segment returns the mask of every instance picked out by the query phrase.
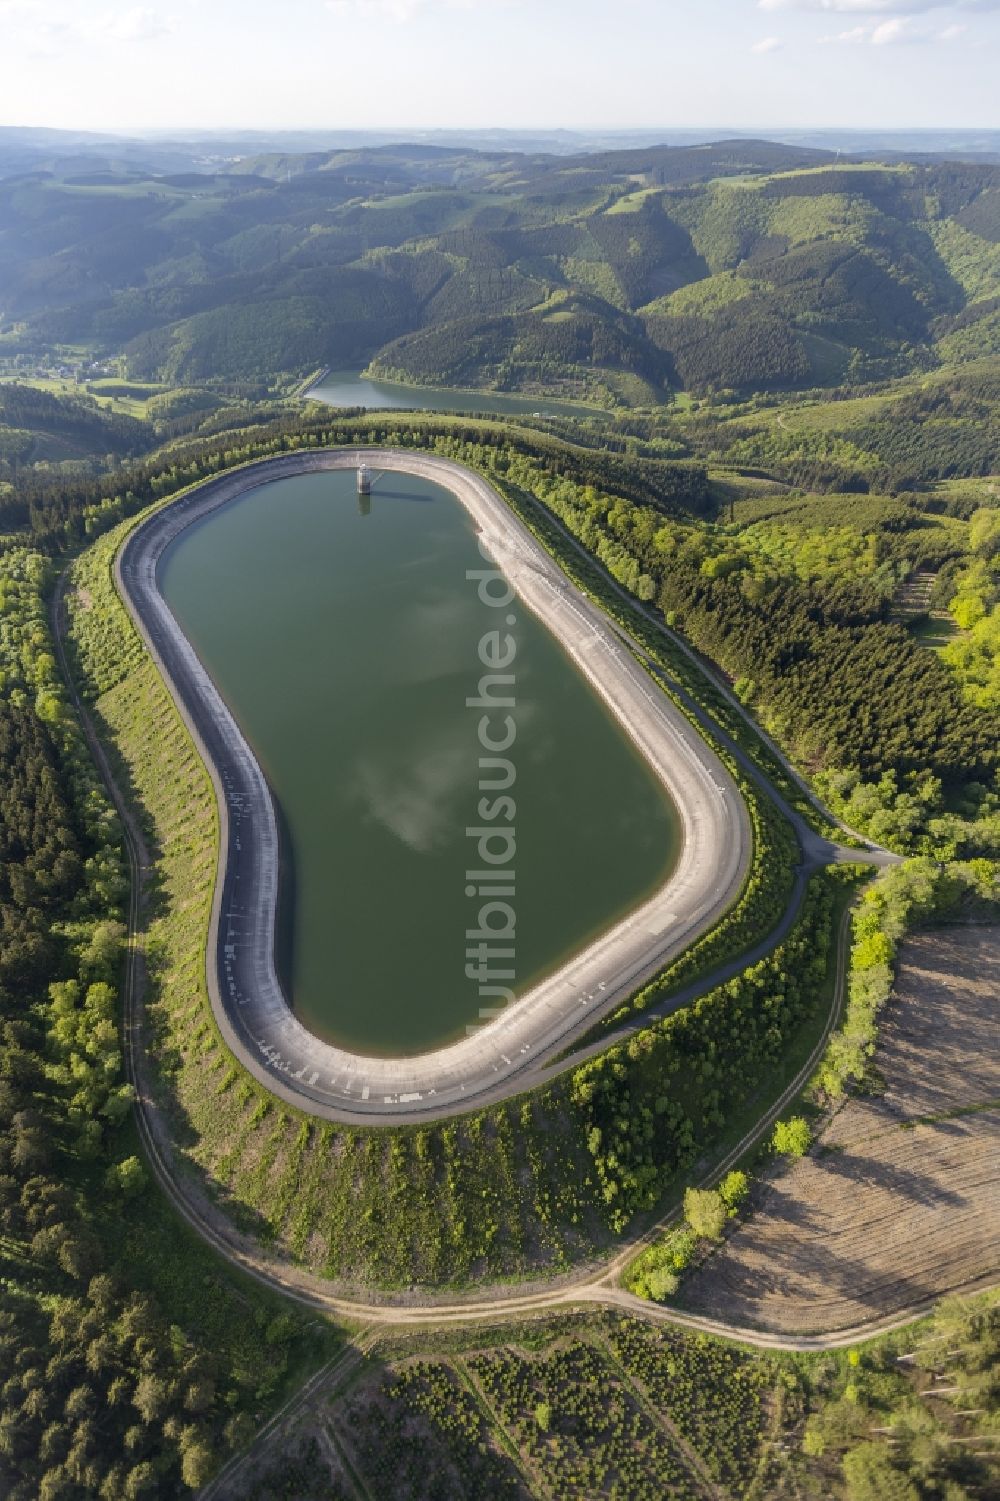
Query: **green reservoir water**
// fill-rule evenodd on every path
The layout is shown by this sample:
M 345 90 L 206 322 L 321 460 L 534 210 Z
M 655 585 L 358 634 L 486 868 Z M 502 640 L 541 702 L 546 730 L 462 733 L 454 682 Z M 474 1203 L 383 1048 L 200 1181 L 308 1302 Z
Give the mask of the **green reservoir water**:
M 312 1032 L 353 1049 L 385 1055 L 415 1053 L 453 1039 L 480 1020 L 479 978 L 466 978 L 466 932 L 479 926 L 480 894 L 467 895 L 466 870 L 484 868 L 466 828 L 504 828 L 516 837 L 516 856 L 497 867 L 516 892 L 503 900 L 516 911 L 515 953 L 511 989 L 520 994 L 661 883 L 673 865 L 679 837 L 675 811 L 643 759 L 549 633 L 517 600 L 502 610 L 482 603 L 465 570 L 485 568 L 471 519 L 450 493 L 424 480 L 389 473 L 376 484 L 369 515 L 361 514 L 352 471 L 281 479 L 236 501 L 181 533 L 160 562 L 160 587 L 254 748 L 278 802 L 285 845 L 281 947 L 284 984 L 295 1012 Z M 508 792 L 517 806 L 479 812 L 482 775 L 479 727 L 483 711 L 465 706 L 486 670 L 477 655 L 483 636 L 498 629 L 514 638 L 513 687 L 493 688 L 516 702 L 489 720 L 496 741 L 506 738 L 510 711 L 516 738 L 504 755 L 517 776 Z M 508 842 L 501 838 L 487 848 L 503 860 Z M 492 926 L 509 921 L 500 911 L 486 920 Z
M 577 404 L 555 401 L 543 396 L 517 396 L 496 392 L 479 392 L 463 389 L 402 384 L 365 378 L 355 371 L 331 372 L 308 391 L 309 398 L 335 407 L 364 407 L 370 409 L 413 409 L 465 413 L 586 417 L 593 409 Z

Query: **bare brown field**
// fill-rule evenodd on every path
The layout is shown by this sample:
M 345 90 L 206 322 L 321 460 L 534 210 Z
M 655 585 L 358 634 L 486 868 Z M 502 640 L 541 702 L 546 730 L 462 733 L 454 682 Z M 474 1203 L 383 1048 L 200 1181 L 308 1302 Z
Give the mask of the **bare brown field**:
M 905 942 L 895 996 L 887 1008 L 875 1062 L 885 1092 L 851 1099 L 838 1111 L 807 1158 L 777 1168 L 757 1191 L 752 1214 L 684 1288 L 684 1308 L 728 1322 L 795 1334 L 846 1329 L 986 1279 L 997 1273 L 1000 1238 L 1000 926 L 927 932 Z

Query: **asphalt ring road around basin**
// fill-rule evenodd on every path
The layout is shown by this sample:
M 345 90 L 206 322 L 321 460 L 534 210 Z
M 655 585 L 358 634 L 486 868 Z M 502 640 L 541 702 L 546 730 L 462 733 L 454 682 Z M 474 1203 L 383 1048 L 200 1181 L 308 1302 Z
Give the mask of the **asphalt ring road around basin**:
M 463 1113 L 526 1087 L 526 1075 L 565 1049 L 717 921 L 741 891 L 752 853 L 752 830 L 742 796 L 725 766 L 663 690 L 632 657 L 600 609 L 578 590 L 485 478 L 452 461 L 411 452 L 373 448 L 304 451 L 267 459 L 208 481 L 160 508 L 130 531 L 115 561 L 116 585 L 210 773 L 219 809 L 219 859 L 207 949 L 207 984 L 216 1019 L 231 1051 L 268 1090 L 309 1114 L 350 1124 L 406 1124 Z M 677 807 L 682 827 L 682 850 L 672 875 L 654 895 L 465 1040 L 406 1059 L 356 1055 L 315 1037 L 294 1017 L 277 978 L 274 949 L 279 873 L 279 839 L 275 807 L 261 769 L 238 725 L 159 591 L 156 567 L 166 547 L 186 527 L 250 491 L 279 479 L 312 472 L 355 468 L 361 463 L 430 480 L 449 490 L 474 518 L 482 544 L 522 601 L 548 627 L 644 755 Z

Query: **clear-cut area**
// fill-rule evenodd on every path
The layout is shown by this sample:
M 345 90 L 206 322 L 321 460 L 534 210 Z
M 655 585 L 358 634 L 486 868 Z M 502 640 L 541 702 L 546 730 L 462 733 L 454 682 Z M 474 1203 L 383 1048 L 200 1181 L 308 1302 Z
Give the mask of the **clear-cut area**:
M 1000 1232 L 1000 1064 L 996 1050 L 1000 928 L 988 926 L 926 932 L 908 939 L 902 947 L 899 980 L 887 1009 L 874 1062 L 880 1092 L 850 1098 L 809 1154 L 776 1174 L 764 1188 L 757 1211 L 685 1287 L 684 1307 L 718 1322 L 796 1334 L 851 1328 L 995 1276 Z

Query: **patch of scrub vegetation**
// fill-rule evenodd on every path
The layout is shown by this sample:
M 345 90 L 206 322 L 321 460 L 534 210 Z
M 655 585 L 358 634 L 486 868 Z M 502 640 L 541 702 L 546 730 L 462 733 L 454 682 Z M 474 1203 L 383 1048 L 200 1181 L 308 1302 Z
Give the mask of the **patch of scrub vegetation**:
M 424 1501 L 432 1482 L 435 1495 L 443 1498 L 473 1495 L 515 1501 L 527 1495 L 520 1466 L 493 1430 L 491 1418 L 474 1392 L 464 1370 L 437 1360 L 416 1359 L 401 1362 L 379 1379 L 369 1372 L 331 1415 L 341 1447 L 353 1469 L 362 1476 L 367 1493 L 389 1496 L 405 1501 Z
M 946 642 L 941 651 L 941 659 L 958 677 L 968 698 L 982 708 L 1000 710 L 1000 508 L 982 508 L 970 517 L 968 532 L 967 562 L 953 574 L 954 593 L 949 589 L 948 609 L 957 628 L 962 634 Z
M 968 230 L 957 220 L 933 220 L 927 228 L 935 248 L 950 273 L 961 286 L 971 304 L 996 296 L 1000 280 L 1000 246 Z
M 984 860 L 946 865 L 925 858 L 910 860 L 881 874 L 861 895 L 853 916 L 853 941 L 850 953 L 846 1010 L 842 1026 L 833 1037 L 813 1083 L 813 1092 L 821 1103 L 837 1102 L 851 1084 L 860 1085 L 866 1079 L 877 1041 L 879 1014 L 892 992 L 899 944 L 910 929 L 955 920 L 988 910 L 988 904 L 1000 902 L 1000 864 Z
M 791 993 L 794 1003 L 804 1007 L 808 1019 L 769 1077 L 769 1095 L 778 1096 L 811 1063 L 831 1021 L 837 999 L 837 967 L 833 960 L 833 944 L 838 943 L 855 884 L 864 868 L 843 866 L 830 868 L 812 880 L 801 928 L 768 959 L 749 968 L 721 989 L 728 999 L 733 1017 L 740 1016 L 762 984 L 767 993 L 776 985 Z M 687 1187 L 682 1198 L 683 1217 L 676 1215 L 667 1230 L 628 1265 L 623 1280 L 629 1291 L 658 1303 L 674 1297 L 687 1270 L 703 1261 L 721 1239 L 726 1222 L 737 1217 L 749 1191 L 748 1171 L 768 1149 L 762 1137 L 743 1148 L 743 1132 L 752 1127 L 759 1113 L 759 1098 L 752 1093 L 732 1102 L 723 1138 L 725 1145 L 740 1145 L 740 1168 L 727 1171 L 714 1188 Z M 799 939 L 809 932 L 809 905 L 811 901 L 825 926 L 827 958 L 810 972 L 799 974 Z M 721 1056 L 729 1044 L 723 1041 Z
M 607 301 L 610 306 L 624 310 L 626 306 L 626 300 L 611 267 L 601 260 L 592 260 L 581 257 L 566 257 L 562 263 L 564 274 L 586 290 Z
M 668 1184 L 676 1190 L 678 1174 L 731 1133 L 741 1111 L 758 1110 L 779 1094 L 825 1024 L 824 1002 L 829 1003 L 835 968 L 833 914 L 837 875 L 824 873 L 811 879 L 794 931 L 773 953 L 693 1002 L 573 1071 L 570 1097 L 584 1115 L 588 1144 L 614 1227 L 624 1229 L 634 1211 L 653 1207 Z
M 380 1338 L 363 1366 L 313 1403 L 291 1436 L 252 1449 L 224 1501 L 278 1501 L 291 1455 L 312 1454 L 308 1493 L 319 1501 L 340 1501 L 348 1494 L 382 1495 L 391 1474 L 393 1494 L 415 1501 L 462 1501 L 471 1493 L 565 1501 L 578 1496 L 695 1499 L 737 1495 L 749 1501 L 878 1501 L 966 1501 L 991 1493 L 997 1400 L 993 1369 L 1000 1310 L 994 1295 L 972 1300 L 948 1300 L 918 1326 L 843 1350 L 809 1356 L 765 1352 L 611 1313 L 574 1314 L 497 1327 Z M 343 1482 L 343 1456 L 348 1455 L 356 1486 Z
M 874 206 L 863 198 L 841 193 L 820 193 L 811 196 L 801 195 L 778 196 L 769 220 L 769 231 L 772 236 L 783 236 L 792 246 L 829 237 L 835 237 L 849 244 L 863 244 L 876 218 Z M 771 193 L 780 193 L 780 181 L 771 187 Z
M 898 1335 L 812 1360 L 809 1365 L 810 1398 L 799 1450 L 787 1466 L 826 1481 L 849 1501 L 871 1501 L 893 1495 L 905 1501 L 941 1496 L 956 1501 L 987 1493 L 994 1483 L 996 1466 L 991 1444 L 996 1424 L 995 1346 L 1000 1323 L 996 1294 L 978 1300 L 943 1300 L 930 1320 Z M 775 1501 L 795 1493 L 787 1483 L 774 1490 Z
M 467 1366 L 496 1420 L 515 1445 L 523 1467 L 534 1483 L 556 1497 L 625 1494 L 640 1501 L 697 1496 L 700 1488 L 672 1433 L 648 1411 L 640 1393 L 615 1367 L 607 1352 L 586 1339 L 571 1340 L 540 1357 L 509 1349 L 473 1355 Z

